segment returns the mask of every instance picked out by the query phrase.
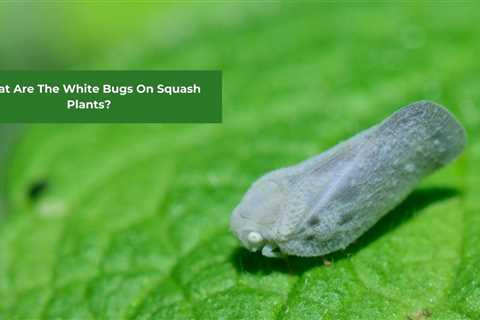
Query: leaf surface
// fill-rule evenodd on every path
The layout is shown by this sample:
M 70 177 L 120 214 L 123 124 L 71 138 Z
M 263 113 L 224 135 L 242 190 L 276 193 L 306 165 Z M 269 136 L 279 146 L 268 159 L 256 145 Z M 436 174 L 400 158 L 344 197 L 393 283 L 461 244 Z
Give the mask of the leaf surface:
M 284 5 L 220 6 L 199 9 L 198 16 L 183 7 L 174 28 L 184 33 L 156 40 L 152 45 L 125 52 L 125 60 L 98 62 L 111 68 L 222 69 L 224 73 L 224 123 L 214 125 L 31 125 L 15 148 L 7 169 L 6 192 L 9 210 L 0 227 L 0 319 L 407 319 L 480 319 L 480 203 L 477 198 L 480 191 L 480 116 L 478 82 L 478 33 L 474 33 L 475 17 L 472 8 L 440 6 L 433 8 L 404 6 L 396 8 L 362 6 L 337 8 L 328 6 L 295 8 Z M 467 150 L 457 161 L 426 179 L 407 200 L 347 249 L 324 258 L 332 264 L 328 265 L 320 258 L 269 259 L 243 250 L 228 229 L 229 214 L 253 180 L 265 172 L 301 161 L 324 150 L 385 118 L 399 107 L 420 99 L 432 99 L 448 107 L 467 128 L 469 139 Z M 35 200 L 28 196 L 31 186 L 43 182 L 46 188 Z M 157 28 L 168 34 L 174 30 L 158 22 Z

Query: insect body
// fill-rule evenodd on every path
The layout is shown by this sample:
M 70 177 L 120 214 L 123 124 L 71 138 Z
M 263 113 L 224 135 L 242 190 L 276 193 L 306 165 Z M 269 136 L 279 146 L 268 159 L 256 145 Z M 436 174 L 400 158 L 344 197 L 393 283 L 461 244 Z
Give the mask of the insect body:
M 411 104 L 399 110 L 383 121 L 322 153 L 299 164 L 270 172 L 258 179 L 250 188 L 234 211 L 231 220 L 231 228 L 246 248 L 252 251 L 262 250 L 262 254 L 269 257 L 275 257 L 285 254 L 301 256 L 320 256 L 346 247 L 404 199 L 421 179 L 453 160 L 463 151 L 466 141 L 465 131 L 459 123 L 444 107 L 429 101 L 419 101 Z

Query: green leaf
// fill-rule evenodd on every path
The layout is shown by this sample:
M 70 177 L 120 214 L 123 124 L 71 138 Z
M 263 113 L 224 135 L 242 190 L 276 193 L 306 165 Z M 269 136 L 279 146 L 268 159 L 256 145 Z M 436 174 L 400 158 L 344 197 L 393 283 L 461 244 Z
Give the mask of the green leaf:
M 159 22 L 158 29 L 166 34 L 177 30 L 177 36 L 151 38 L 148 46 L 140 46 L 146 39 L 130 40 L 140 49 L 124 51 L 125 61 L 99 63 L 113 68 L 194 69 L 214 68 L 224 70 L 224 123 L 215 125 L 31 125 L 15 148 L 8 166 L 5 191 L 9 209 L 0 226 L 0 319 L 463 319 L 480 319 L 480 201 L 480 175 L 477 167 L 480 160 L 480 118 L 478 82 L 478 36 L 474 9 L 467 7 L 338 7 L 328 6 L 295 8 L 288 6 L 254 4 L 249 6 L 228 5 L 198 8 L 180 7 L 174 29 Z M 419 99 L 432 99 L 447 106 L 467 128 L 470 143 L 461 158 L 425 180 L 417 190 L 404 202 L 346 250 L 323 258 L 270 259 L 243 250 L 228 229 L 229 215 L 247 188 L 258 176 L 273 169 L 299 162 L 378 122 L 401 106 Z M 33 197 L 31 187 L 39 184 L 45 186 Z

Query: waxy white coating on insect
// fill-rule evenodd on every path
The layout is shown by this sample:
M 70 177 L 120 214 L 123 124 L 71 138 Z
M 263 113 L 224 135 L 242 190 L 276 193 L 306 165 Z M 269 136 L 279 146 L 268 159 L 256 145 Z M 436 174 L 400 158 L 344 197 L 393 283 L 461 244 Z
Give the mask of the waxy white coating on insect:
M 410 104 L 396 112 L 382 122 L 364 131 L 320 154 L 296 165 L 272 171 L 258 179 L 250 188 L 234 211 L 231 220 L 231 229 L 246 248 L 252 251 L 262 250 L 262 254 L 269 257 L 275 257 L 285 254 L 301 256 L 320 256 L 346 247 L 371 227 L 382 217 L 402 201 L 421 179 L 455 159 L 463 151 L 466 141 L 465 131 L 459 122 L 443 107 L 430 101 L 421 101 Z

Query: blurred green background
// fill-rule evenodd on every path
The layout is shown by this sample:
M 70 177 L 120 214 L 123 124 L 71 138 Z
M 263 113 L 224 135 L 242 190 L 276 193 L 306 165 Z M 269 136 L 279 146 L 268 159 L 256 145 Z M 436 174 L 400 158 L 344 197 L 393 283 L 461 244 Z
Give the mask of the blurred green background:
M 25 126 L 6 156 L 2 181 L 5 209 L 0 222 L 0 319 L 409 319 L 480 319 L 480 253 L 479 176 L 480 150 L 480 118 L 478 6 L 470 2 L 376 3 L 316 3 L 236 2 L 126 3 L 103 2 L 82 4 L 36 3 L 18 2 L 0 6 L 0 69 L 223 69 L 224 123 L 216 125 L 74 125 L 52 124 Z M 301 161 L 378 122 L 402 106 L 420 99 L 434 100 L 448 107 L 466 127 L 470 141 L 466 151 L 455 163 L 426 179 L 411 197 L 347 250 L 325 257 L 333 263 L 327 267 L 321 259 L 269 259 L 243 251 L 227 227 L 230 213 L 250 184 L 262 173 Z M 7 138 L 10 130 L 7 125 L 1 139 Z

